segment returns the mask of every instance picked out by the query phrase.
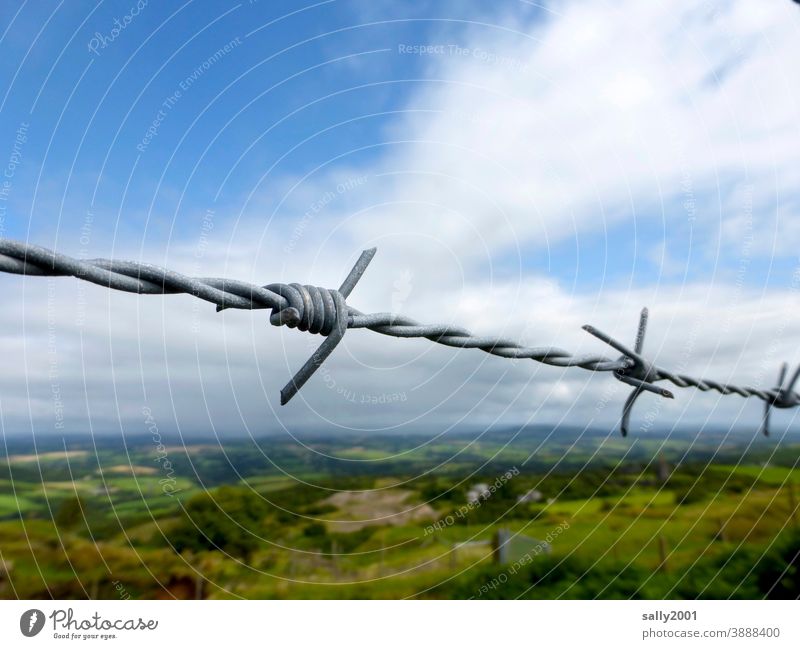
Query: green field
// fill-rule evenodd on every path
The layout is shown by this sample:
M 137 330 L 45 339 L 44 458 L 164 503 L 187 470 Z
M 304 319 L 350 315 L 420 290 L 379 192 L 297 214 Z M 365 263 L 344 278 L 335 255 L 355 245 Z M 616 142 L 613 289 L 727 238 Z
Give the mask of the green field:
M 690 433 L 665 445 L 655 437 L 631 442 L 607 435 L 534 430 L 448 436 L 427 444 L 424 436 L 317 436 L 305 446 L 281 439 L 199 443 L 169 448 L 169 465 L 160 462 L 147 439 L 87 446 L 75 439 L 69 455 L 47 448 L 36 457 L 20 440 L 0 462 L 0 598 L 112 598 L 121 597 L 289 598 L 684 597 L 784 597 L 798 594 L 798 501 L 800 497 L 799 444 L 726 440 L 723 448 L 713 434 L 700 443 Z M 482 482 L 494 488 L 471 504 L 469 492 Z

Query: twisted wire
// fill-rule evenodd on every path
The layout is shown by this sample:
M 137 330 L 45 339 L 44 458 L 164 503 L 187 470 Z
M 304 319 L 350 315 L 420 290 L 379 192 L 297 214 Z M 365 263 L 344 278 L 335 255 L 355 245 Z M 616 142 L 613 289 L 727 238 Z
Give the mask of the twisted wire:
M 618 372 L 628 369 L 634 361 L 624 356 L 616 360 L 595 354 L 576 355 L 560 348 L 523 346 L 510 339 L 475 336 L 465 328 L 442 324 L 425 325 L 405 316 L 391 313 L 364 314 L 344 302 L 363 269 L 355 277 L 348 279 L 339 291 L 306 285 L 278 283 L 260 286 L 248 282 L 219 278 L 191 277 L 151 264 L 103 259 L 80 260 L 36 245 L 0 238 L 0 271 L 30 276 L 71 276 L 111 289 L 144 295 L 184 293 L 216 305 L 217 309 L 271 309 L 270 321 L 273 325 L 295 327 L 302 331 L 328 336 L 340 328 L 339 339 L 347 328 L 365 328 L 384 335 L 402 338 L 423 338 L 445 346 L 467 349 L 478 349 L 501 358 L 526 359 L 557 367 L 577 367 L 591 371 Z M 725 395 L 735 394 L 744 397 L 755 397 L 774 404 L 782 396 L 798 402 L 800 395 L 781 395 L 780 390 L 764 390 L 727 384 L 670 372 L 661 368 L 656 368 L 652 380 L 666 380 L 681 388 L 693 387 L 702 391 L 715 391 Z M 346 327 L 340 319 L 346 315 Z M 313 359 L 317 367 L 321 360 Z M 301 383 L 294 386 L 295 393 Z
M 81 260 L 34 245 L 0 238 L 0 271 L 17 274 L 47 276 L 71 276 L 111 289 L 145 295 L 185 293 L 216 305 L 218 309 L 273 309 L 269 320 L 276 326 L 284 325 L 328 336 L 338 319 L 332 290 L 297 284 L 273 283 L 263 287 L 237 280 L 191 277 L 150 264 L 102 259 Z M 347 305 L 347 328 L 364 328 L 389 336 L 404 338 L 424 338 L 449 347 L 475 348 L 502 358 L 528 359 L 559 367 L 576 367 L 596 371 L 612 371 L 625 368 L 626 364 L 600 355 L 574 355 L 565 350 L 551 347 L 527 347 L 508 339 L 474 336 L 466 329 L 449 325 L 423 325 L 408 317 L 390 313 L 365 314 Z
M 744 397 L 755 397 L 769 402 L 773 401 L 779 397 L 779 390 L 766 390 L 745 386 L 739 386 L 722 383 L 706 379 L 699 379 L 682 374 L 677 374 L 658 368 L 656 380 L 666 380 L 681 388 L 693 387 L 701 391 L 715 391 L 725 395 L 735 394 Z
M 516 359 L 530 359 L 544 364 L 561 367 L 578 367 L 594 371 L 613 371 L 626 368 L 627 364 L 623 361 L 615 361 L 601 355 L 575 355 L 562 349 L 551 347 L 531 347 L 523 346 L 509 339 L 490 337 L 477 337 L 464 328 L 448 325 L 423 325 L 408 317 L 390 313 L 378 313 L 365 315 L 350 306 L 350 315 L 349 326 L 353 328 L 364 327 L 381 334 L 403 338 L 423 338 L 447 346 L 461 348 L 475 348 L 500 357 Z

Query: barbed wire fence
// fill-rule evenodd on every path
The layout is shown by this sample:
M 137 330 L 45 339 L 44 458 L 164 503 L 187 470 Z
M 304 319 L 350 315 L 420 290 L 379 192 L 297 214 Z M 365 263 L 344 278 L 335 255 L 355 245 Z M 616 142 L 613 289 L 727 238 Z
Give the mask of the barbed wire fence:
M 527 359 L 556 367 L 575 367 L 594 372 L 609 372 L 618 380 L 634 388 L 624 403 L 620 426 L 622 435 L 627 436 L 632 406 L 645 390 L 672 400 L 674 393 L 654 384 L 659 381 L 668 381 L 678 387 L 760 399 L 764 401 L 762 432 L 768 436 L 771 408 L 792 408 L 800 405 L 800 396 L 793 389 L 800 375 L 800 365 L 786 383 L 787 365 L 781 366 L 777 387 L 768 390 L 713 381 L 671 372 L 648 361 L 642 354 L 648 319 L 648 309 L 643 309 L 632 349 L 593 326 L 586 325 L 582 328 L 620 353 L 617 359 L 591 354 L 577 355 L 556 347 L 527 347 L 509 339 L 474 335 L 465 328 L 441 324 L 423 324 L 394 312 L 365 314 L 345 302 L 377 252 L 375 248 L 364 250 L 338 290 L 295 283 L 276 283 L 260 286 L 248 282 L 221 278 L 190 277 L 158 266 L 139 262 L 103 259 L 80 260 L 36 245 L 0 238 L 0 272 L 33 276 L 70 276 L 115 290 L 145 295 L 186 294 L 216 305 L 218 311 L 226 309 L 271 309 L 270 322 L 276 326 L 284 326 L 324 336 L 325 340 L 281 391 L 281 404 L 286 405 L 332 352 L 349 329 L 365 328 L 380 334 L 402 338 L 423 338 L 448 347 L 476 349 L 504 358 Z

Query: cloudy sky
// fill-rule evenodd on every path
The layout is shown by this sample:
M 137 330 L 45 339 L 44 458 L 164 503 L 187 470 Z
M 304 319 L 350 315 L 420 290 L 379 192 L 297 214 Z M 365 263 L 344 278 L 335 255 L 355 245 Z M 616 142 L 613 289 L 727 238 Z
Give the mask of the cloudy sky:
M 337 287 L 361 249 L 377 245 L 378 254 L 349 301 L 362 311 L 397 311 L 422 321 L 451 323 L 535 345 L 616 355 L 580 329 L 587 322 L 631 343 L 641 307 L 651 308 L 646 355 L 664 367 L 721 381 L 772 388 L 781 362 L 800 363 L 800 329 L 800 7 L 789 0 L 482 2 L 162 2 L 122 0 L 97 4 L 5 2 L 0 10 L 0 164 L 4 169 L 0 233 L 79 256 L 143 260 L 194 275 L 231 277 L 263 284 L 282 281 Z M 560 369 L 354 330 L 289 406 L 279 406 L 279 391 L 322 339 L 269 325 L 268 312 L 225 311 L 187 297 L 118 294 L 71 279 L 2 276 L 0 412 L 5 433 L 145 433 L 146 407 L 164 431 L 231 435 L 342 430 L 443 430 L 504 424 L 614 425 L 627 390 L 607 375 Z M 645 395 L 634 413 L 633 428 L 652 418 L 658 427 L 711 424 L 752 430 L 760 421 L 761 402 L 677 389 L 672 403 Z M 775 427 L 793 425 L 793 413 L 775 413 Z

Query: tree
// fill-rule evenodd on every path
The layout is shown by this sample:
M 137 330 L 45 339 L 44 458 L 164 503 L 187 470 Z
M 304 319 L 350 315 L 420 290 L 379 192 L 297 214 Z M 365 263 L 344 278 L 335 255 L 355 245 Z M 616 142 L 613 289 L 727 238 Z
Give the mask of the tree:
M 800 595 L 800 534 L 795 533 L 765 556 L 758 566 L 757 573 L 757 579 L 759 587 L 764 597 L 771 599 L 797 599 Z
M 54 521 L 57 527 L 63 529 L 72 529 L 84 521 L 84 516 L 85 506 L 84 502 L 78 495 L 65 498 L 59 505 L 54 515 Z
M 171 535 L 172 544 L 179 553 L 185 550 L 199 551 L 217 550 L 246 559 L 259 544 L 259 536 L 264 530 L 264 519 L 269 512 L 267 504 L 260 496 L 249 489 L 242 487 L 226 486 L 213 491 L 196 495 L 187 501 L 180 521 Z

